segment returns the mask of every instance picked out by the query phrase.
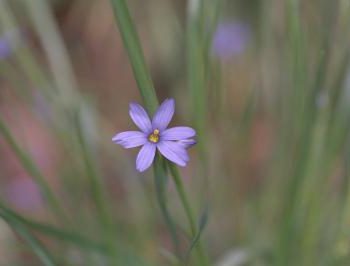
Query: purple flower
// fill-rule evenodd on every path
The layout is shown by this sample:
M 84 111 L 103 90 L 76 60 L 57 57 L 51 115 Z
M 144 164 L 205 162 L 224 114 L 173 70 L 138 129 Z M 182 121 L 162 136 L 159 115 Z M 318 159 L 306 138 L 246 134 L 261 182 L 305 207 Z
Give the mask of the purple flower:
M 245 49 L 248 42 L 250 33 L 249 28 L 246 24 L 234 22 L 224 22 L 219 24 L 214 34 L 212 45 L 212 54 L 222 59 L 226 59 L 242 53 Z
M 10 56 L 12 52 L 12 48 L 9 42 L 4 38 L 0 38 L 0 60 L 5 59 Z
M 15 207 L 19 208 L 23 210 L 29 210 L 33 211 L 39 209 L 44 203 L 41 195 L 39 187 L 31 180 L 27 178 L 17 178 L 10 182 L 5 188 L 5 196 L 9 202 L 15 205 Z
M 0 36 L 0 60 L 2 60 L 6 59 L 11 56 L 16 49 L 23 43 L 23 34 L 21 30 L 19 29 L 16 29 L 5 32 L 3 35 Z
M 179 127 L 167 128 L 174 114 L 175 108 L 175 103 L 174 99 L 166 99 L 158 108 L 151 121 L 147 113 L 142 106 L 136 103 L 131 103 L 130 106 L 129 113 L 134 123 L 138 126 L 141 131 L 128 131 L 120 133 L 113 137 L 112 141 L 126 148 L 142 147 L 138 154 L 136 161 L 136 169 L 141 172 L 142 172 L 149 168 L 153 161 L 157 149 L 165 157 L 169 160 L 180 166 L 185 166 L 189 160 L 189 157 L 186 149 L 197 143 L 192 139 L 196 134 L 195 129 L 188 127 Z

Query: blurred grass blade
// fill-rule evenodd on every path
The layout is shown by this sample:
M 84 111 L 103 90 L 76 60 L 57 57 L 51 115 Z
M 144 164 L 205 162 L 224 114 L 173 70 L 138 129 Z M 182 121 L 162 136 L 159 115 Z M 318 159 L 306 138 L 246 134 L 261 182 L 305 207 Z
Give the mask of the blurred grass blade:
M 20 148 L 9 128 L 5 124 L 0 116 L 0 134 L 12 150 L 16 156 L 23 167 L 27 172 L 34 180 L 40 188 L 42 193 L 47 200 L 54 213 L 59 219 L 66 218 L 65 214 L 61 206 L 56 197 L 49 186 L 45 178 L 34 162 L 28 154 L 24 150 Z
M 205 80 L 204 49 L 203 37 L 201 25 L 201 18 L 203 5 L 202 0 L 190 0 L 188 3 L 187 35 L 187 56 L 188 72 L 187 76 L 188 82 L 188 88 L 191 93 L 192 100 L 191 103 L 194 123 L 198 134 L 200 148 L 203 149 L 201 146 L 204 142 L 205 123 L 207 111 L 207 88 Z
M 78 87 L 77 83 L 74 77 L 73 69 L 70 62 L 67 50 L 59 33 L 59 30 L 54 18 L 48 2 L 45 0 L 30 0 L 26 1 L 23 1 L 27 7 L 30 16 L 36 29 L 41 42 L 46 53 L 55 84 L 60 94 L 62 103 L 73 104 L 74 97 L 73 97 Z
M 177 168 L 174 164 L 169 162 L 168 165 L 171 173 L 178 193 L 186 215 L 190 228 L 193 240 L 196 236 L 197 236 L 198 232 L 197 226 L 195 221 L 193 212 L 189 203 L 182 181 L 180 174 Z M 209 260 L 207 254 L 204 253 L 200 240 L 201 233 L 196 241 L 197 242 L 196 249 L 198 258 L 198 262 L 199 262 L 201 266 L 209 265 Z
M 0 203 L 0 213 L 5 217 L 10 217 L 18 223 L 20 223 L 25 226 L 32 230 L 37 231 L 37 232 L 56 239 L 61 240 L 68 243 L 73 244 L 83 249 L 105 253 L 107 249 L 103 245 L 90 240 L 76 233 L 63 230 L 57 228 L 49 225 L 33 221 L 26 218 L 18 214 L 7 208 Z
M 100 219 L 104 234 L 104 239 L 109 251 L 111 262 L 114 265 L 118 265 L 117 251 L 118 249 L 116 245 L 115 238 L 115 231 L 113 221 L 110 210 L 108 201 L 107 201 L 102 182 L 102 179 L 99 174 L 96 168 L 96 164 L 95 164 L 83 130 L 81 120 L 82 122 L 80 108 L 74 114 L 74 118 L 78 140 L 79 142 L 86 171 L 86 175 L 88 176 L 91 187 L 92 195 L 94 199 L 99 215 L 98 216 Z
M 0 217 L 2 217 L 14 231 L 20 235 L 28 244 L 32 250 L 37 256 L 45 266 L 52 266 L 56 265 L 54 262 L 52 255 L 48 252 L 44 246 L 40 243 L 38 239 L 33 236 L 27 229 L 12 216 L 8 213 L 7 213 L 2 210 L 0 210 Z
M 118 24 L 121 36 L 123 40 L 124 46 L 128 54 L 129 58 L 139 90 L 141 94 L 146 107 L 149 112 L 152 113 L 155 111 L 158 105 L 158 102 L 151 76 L 147 68 L 144 57 L 136 30 L 131 18 L 130 13 L 126 4 L 125 0 L 111 0 L 116 20 Z
M 166 190 L 166 177 L 167 179 L 165 167 L 164 169 L 162 161 L 162 159 L 157 153 L 154 166 L 154 172 L 156 192 L 157 200 L 160 207 L 161 212 L 168 227 L 171 235 L 175 250 L 175 251 L 179 258 L 181 258 L 181 256 L 179 244 L 179 240 L 177 234 L 175 221 L 172 218 L 169 212 L 167 207 Z
M 191 252 L 196 245 L 200 239 L 201 235 L 205 228 L 207 224 L 208 220 L 209 209 L 207 206 L 202 213 L 200 217 L 198 225 L 198 229 L 197 233 L 192 240 L 192 241 L 186 255 L 186 258 L 189 258 Z

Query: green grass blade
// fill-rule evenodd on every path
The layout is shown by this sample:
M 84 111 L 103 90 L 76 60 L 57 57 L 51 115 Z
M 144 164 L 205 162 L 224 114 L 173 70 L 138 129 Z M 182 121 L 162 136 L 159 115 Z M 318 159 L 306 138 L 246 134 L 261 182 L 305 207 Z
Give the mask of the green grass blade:
M 40 188 L 42 193 L 47 200 L 55 214 L 59 218 L 66 218 L 65 214 L 59 202 L 49 186 L 45 178 L 35 163 L 31 158 L 30 155 L 25 152 L 20 146 L 15 139 L 11 131 L 5 124 L 0 116 L 0 134 L 12 150 L 24 168 L 27 172 L 34 180 L 38 184 Z
M 146 107 L 149 112 L 152 113 L 155 111 L 158 105 L 158 102 L 151 76 L 146 65 L 144 57 L 138 36 L 134 25 L 131 18 L 129 10 L 125 1 L 123 0 L 111 0 L 116 20 L 118 24 L 121 36 L 123 40 L 124 46 L 128 54 L 129 58 L 134 74 L 138 87 Z
M 177 168 L 174 164 L 170 163 L 169 164 L 169 168 L 172 175 L 173 179 L 174 182 L 182 204 L 184 208 L 185 212 L 190 228 L 193 240 L 194 239 L 195 239 L 199 231 L 199 230 L 195 221 L 194 214 L 188 200 L 182 181 L 182 179 L 179 172 Z M 199 262 L 201 266 L 209 265 L 209 260 L 207 256 L 204 252 L 200 241 L 200 237 L 196 242 L 197 246 L 196 247 L 198 258 L 198 262 Z
M 191 102 L 194 124 L 198 134 L 198 141 L 200 149 L 203 150 L 202 146 L 205 141 L 205 125 L 207 110 L 207 90 L 205 72 L 205 63 L 204 51 L 205 53 L 201 24 L 201 18 L 203 5 L 201 1 L 189 1 L 188 5 L 187 34 L 187 56 L 188 72 L 187 76 L 188 82 L 188 88 L 191 93 L 192 102 Z
M 37 238 L 36 238 L 20 223 L 12 216 L 8 213 L 7 213 L 2 210 L 0 210 L 0 217 L 4 219 L 13 230 L 17 233 L 27 242 L 31 249 L 41 261 L 45 266 L 52 266 L 57 265 L 54 261 L 53 257 L 40 242 Z
M 100 252 L 101 253 L 106 253 L 106 247 L 103 245 L 86 238 L 76 233 L 63 230 L 57 228 L 53 226 L 33 221 L 24 217 L 9 209 L 4 206 L 0 202 L 0 211 L 5 217 L 10 217 L 18 223 L 20 223 L 25 226 L 32 230 L 44 235 L 75 245 L 83 249 Z
M 205 209 L 200 217 L 198 226 L 198 230 L 196 234 L 192 240 L 192 241 L 189 248 L 187 252 L 186 258 L 188 258 L 193 249 L 198 243 L 208 221 L 208 213 L 209 209 L 207 208 L 205 208 Z
M 181 258 L 181 256 L 179 244 L 179 240 L 177 234 L 176 226 L 175 222 L 172 218 L 167 207 L 166 192 L 166 172 L 163 166 L 162 159 L 159 155 L 157 155 L 155 160 L 154 167 L 154 172 L 156 192 L 157 200 L 162 214 L 166 224 L 168 226 L 172 239 L 174 245 L 175 251 L 179 258 Z
M 28 11 L 30 18 L 32 21 L 42 44 L 48 60 L 54 83 L 60 94 L 62 104 L 67 104 L 68 106 L 74 104 L 74 97 L 78 87 L 77 83 L 74 77 L 74 73 L 69 58 L 68 53 L 61 36 L 60 35 L 58 26 L 55 21 L 51 8 L 48 2 L 44 0 L 39 0 L 33 1 L 23 1 Z
M 76 130 L 80 147 L 82 152 L 83 160 L 85 165 L 86 173 L 90 183 L 93 197 L 99 214 L 101 224 L 103 228 L 105 242 L 108 247 L 109 255 L 110 253 L 111 263 L 114 265 L 118 265 L 117 251 L 118 249 L 116 245 L 115 238 L 115 231 L 112 217 L 109 209 L 109 204 L 105 195 L 102 180 L 96 168 L 96 165 L 92 157 L 90 149 L 82 128 L 79 110 L 73 114 L 74 115 Z

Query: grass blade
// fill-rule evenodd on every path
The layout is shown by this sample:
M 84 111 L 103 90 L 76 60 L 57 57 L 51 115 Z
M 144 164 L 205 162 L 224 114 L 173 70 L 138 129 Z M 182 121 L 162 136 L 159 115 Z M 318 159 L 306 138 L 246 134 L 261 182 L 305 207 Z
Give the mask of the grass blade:
M 131 18 L 127 5 L 124 0 L 111 0 L 116 20 L 118 24 L 121 36 L 123 40 L 124 46 L 128 54 L 129 58 L 134 74 L 138 87 L 146 107 L 149 112 L 152 113 L 155 111 L 158 105 L 158 102 L 151 76 L 147 68 L 144 57 L 136 30 Z
M 22 237 L 28 244 L 32 250 L 37 256 L 45 266 L 53 266 L 57 264 L 54 261 L 52 256 L 40 242 L 37 238 L 36 238 L 20 223 L 10 214 L 1 210 L 0 211 L 0 217 L 4 219 L 12 229 Z
M 189 223 L 191 232 L 193 239 L 195 239 L 199 231 L 196 224 L 194 217 L 194 215 L 185 192 L 180 174 L 177 168 L 174 164 L 170 163 L 168 164 L 169 168 L 173 178 L 174 184 L 175 182 L 176 189 L 179 195 L 180 199 L 185 211 L 185 213 Z M 199 243 L 197 243 L 197 253 L 199 262 L 201 266 L 209 265 L 209 260 L 205 254 L 204 255 L 203 249 L 200 242 L 200 238 L 199 238 L 195 241 Z
M 9 128 L 7 127 L 0 116 L 0 134 L 8 144 L 24 168 L 27 172 L 34 180 L 39 186 L 45 198 L 47 199 L 55 214 L 59 219 L 66 217 L 64 212 L 61 206 L 56 197 L 49 186 L 45 178 L 35 163 L 31 158 L 30 155 L 25 152 L 18 144 Z
M 179 240 L 177 235 L 176 226 L 176 225 L 169 212 L 167 207 L 166 200 L 166 172 L 163 166 L 162 159 L 158 154 L 156 158 L 154 166 L 154 172 L 156 191 L 157 200 L 160 207 L 161 212 L 168 227 L 171 235 L 175 250 L 175 251 L 179 258 L 181 258 L 181 255 L 179 247 Z
M 61 240 L 68 243 L 73 244 L 81 248 L 102 253 L 106 253 L 106 248 L 101 244 L 95 242 L 80 235 L 76 233 L 63 230 L 56 228 L 56 227 L 41 223 L 30 220 L 22 216 L 7 208 L 0 203 L 0 213 L 5 217 L 10 217 L 18 223 L 20 223 L 28 228 L 37 232 L 56 239 Z
M 207 225 L 208 220 L 209 208 L 208 210 L 207 206 L 200 217 L 198 225 L 198 229 L 197 233 L 192 240 L 192 241 L 189 248 L 187 252 L 186 258 L 188 258 L 193 249 L 199 241 L 202 233 L 204 230 L 206 225 Z

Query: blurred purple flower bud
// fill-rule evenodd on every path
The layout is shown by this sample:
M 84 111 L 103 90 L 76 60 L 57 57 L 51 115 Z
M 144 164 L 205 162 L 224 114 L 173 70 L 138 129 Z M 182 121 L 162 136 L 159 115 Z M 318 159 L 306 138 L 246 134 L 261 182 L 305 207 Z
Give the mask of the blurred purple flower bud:
M 5 59 L 11 55 L 12 51 L 10 44 L 6 38 L 0 38 L 0 58 L 1 60 Z
M 18 29 L 14 29 L 6 32 L 2 35 L 0 37 L 0 60 L 3 60 L 9 57 L 22 42 L 23 40 L 24 35 L 22 31 Z
M 239 54 L 243 53 L 247 45 L 249 40 L 250 34 L 249 25 L 237 22 L 223 22 L 218 25 L 216 30 L 214 34 L 212 45 L 212 54 L 217 57 L 221 59 L 227 59 Z
M 18 177 L 20 178 L 16 178 L 5 186 L 5 195 L 8 201 L 16 207 L 22 210 L 28 210 L 32 211 L 36 210 L 42 206 L 43 202 L 38 186 L 30 179 L 26 178 Z

